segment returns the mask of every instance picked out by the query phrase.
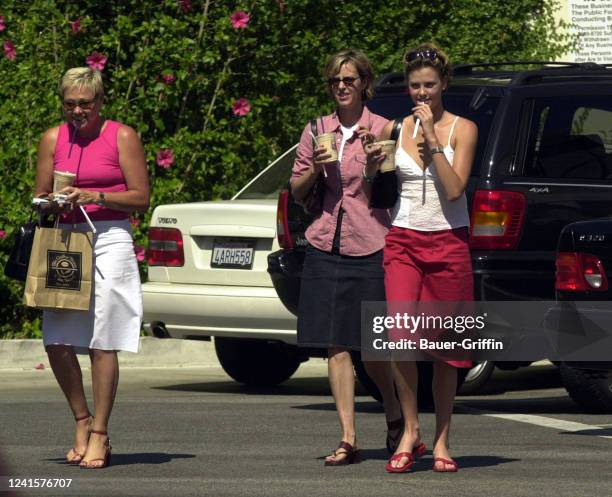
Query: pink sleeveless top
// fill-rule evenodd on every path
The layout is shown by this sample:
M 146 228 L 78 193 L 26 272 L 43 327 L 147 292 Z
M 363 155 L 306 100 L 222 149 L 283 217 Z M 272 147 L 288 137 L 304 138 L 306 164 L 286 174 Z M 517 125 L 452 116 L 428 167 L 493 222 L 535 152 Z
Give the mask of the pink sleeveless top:
M 93 139 L 82 138 L 77 135 L 71 149 L 71 140 L 74 129 L 71 125 L 65 123 L 60 126 L 54 154 L 54 170 L 76 174 L 75 186 L 86 190 L 106 192 L 120 192 L 127 191 L 127 185 L 119 164 L 119 154 L 117 142 L 118 129 L 123 125 L 117 121 L 106 120 L 106 124 L 99 136 Z M 89 204 L 84 206 L 91 220 L 120 220 L 129 218 L 129 213 L 111 209 L 93 204 Z M 76 222 L 85 222 L 84 217 L 78 208 L 76 214 Z M 72 213 L 65 216 L 66 221 L 72 221 Z

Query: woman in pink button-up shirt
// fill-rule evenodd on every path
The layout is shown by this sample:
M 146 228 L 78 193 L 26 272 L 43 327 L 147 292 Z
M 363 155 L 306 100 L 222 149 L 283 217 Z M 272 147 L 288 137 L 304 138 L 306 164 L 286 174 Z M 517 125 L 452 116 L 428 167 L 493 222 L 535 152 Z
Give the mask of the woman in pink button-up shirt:
M 317 134 L 333 133 L 339 160 L 332 162 L 324 146 L 314 148 L 311 134 L 311 123 L 307 124 L 302 134 L 291 180 L 292 193 L 297 202 L 306 202 L 315 185 L 323 177 L 320 187 L 323 192 L 322 209 L 306 232 L 308 245 L 301 281 L 298 323 L 298 344 L 305 347 L 328 348 L 330 385 L 336 404 L 342 432 L 341 444 L 325 461 L 326 466 L 346 465 L 358 461 L 354 416 L 354 376 L 351 352 L 361 350 L 361 301 L 385 301 L 382 250 L 390 222 L 387 210 L 370 208 L 371 181 L 376 172 L 379 160 L 372 153 L 369 164 L 363 144 L 381 133 L 388 120 L 369 111 L 362 103 L 372 95 L 373 71 L 366 56 L 358 50 L 344 50 L 330 57 L 325 70 L 329 93 L 337 107 L 332 114 L 317 119 Z M 366 363 L 367 371 L 378 387 L 383 397 L 388 426 L 387 447 L 393 452 L 401 436 L 402 421 L 389 363 Z

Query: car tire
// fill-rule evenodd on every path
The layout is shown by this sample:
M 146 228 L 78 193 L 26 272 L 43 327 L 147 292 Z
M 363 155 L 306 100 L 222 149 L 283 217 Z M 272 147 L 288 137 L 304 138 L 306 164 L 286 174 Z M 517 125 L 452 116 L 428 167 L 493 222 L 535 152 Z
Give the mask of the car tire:
M 484 388 L 490 379 L 495 369 L 495 364 L 491 361 L 476 362 L 473 367 L 466 374 L 465 380 L 458 391 L 459 394 L 466 395 L 473 395 L 484 391 Z
M 433 407 L 433 396 L 431 387 L 433 376 L 433 368 L 431 362 L 417 362 L 419 380 L 418 385 L 418 403 L 419 409 L 429 409 Z M 358 380 L 361 385 L 375 400 L 382 403 L 382 397 L 376 385 L 368 375 L 362 362 L 358 355 L 354 353 L 353 361 L 355 372 Z M 468 370 L 463 368 L 458 370 L 458 390 L 463 383 Z
M 570 397 L 578 404 L 589 412 L 598 413 L 612 413 L 612 371 L 606 370 L 591 370 L 576 368 L 566 363 L 560 363 L 559 366 L 562 382 Z
M 236 381 L 247 385 L 258 386 L 275 386 L 289 379 L 298 368 L 301 362 L 297 347 L 280 342 L 255 339 L 244 339 L 224 337 L 215 337 L 215 350 L 220 363 L 224 371 Z

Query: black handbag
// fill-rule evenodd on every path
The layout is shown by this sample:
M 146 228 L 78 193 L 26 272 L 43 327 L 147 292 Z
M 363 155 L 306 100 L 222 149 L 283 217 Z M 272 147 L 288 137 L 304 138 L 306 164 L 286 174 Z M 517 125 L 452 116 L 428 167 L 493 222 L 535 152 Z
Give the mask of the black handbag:
M 397 201 L 399 194 L 398 178 L 395 171 L 382 172 L 378 171 L 374 178 L 372 184 L 370 202 L 370 207 L 374 208 L 389 209 L 394 207 Z M 390 139 L 397 141 L 402 128 L 403 118 L 396 118 L 394 122 L 391 134 Z
M 27 273 L 34 237 L 35 230 L 38 223 L 33 220 L 21 226 L 16 232 L 13 246 L 4 270 L 5 276 L 22 281 L 26 280 Z
M 35 231 L 37 226 L 52 226 L 53 223 L 40 217 L 35 222 L 31 217 L 30 221 L 22 225 L 17 231 L 12 249 L 4 269 L 5 276 L 21 281 L 25 281 L 26 279 L 34 238 Z
M 312 187 L 304 199 L 300 203 L 308 214 L 315 216 L 319 215 L 323 209 L 323 205 L 325 186 L 325 181 L 323 175 L 320 174 Z M 311 131 L 314 136 L 317 136 L 318 132 L 317 128 L 316 119 L 310 120 Z M 313 138 L 313 151 L 316 145 Z

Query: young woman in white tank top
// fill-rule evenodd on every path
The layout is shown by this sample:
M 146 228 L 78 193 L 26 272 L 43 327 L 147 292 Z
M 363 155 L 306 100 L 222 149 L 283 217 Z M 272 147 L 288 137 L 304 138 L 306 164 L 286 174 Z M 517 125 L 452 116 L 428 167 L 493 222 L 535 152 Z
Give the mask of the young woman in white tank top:
M 414 103 L 411 115 L 404 119 L 395 155 L 399 187 L 398 199 L 392 211 L 392 227 L 387 236 L 384 252 L 385 284 L 388 312 L 391 316 L 401 309 L 414 308 L 416 302 L 463 302 L 473 300 L 473 284 L 468 239 L 469 219 L 465 194 L 477 142 L 477 127 L 471 120 L 451 114 L 443 108 L 442 95 L 449 82 L 450 68 L 447 56 L 433 44 L 425 44 L 407 52 L 405 56 L 407 89 Z M 457 380 L 457 367 L 471 367 L 471 362 L 464 357 L 458 360 L 454 357 L 434 360 L 433 391 L 436 409 L 436 431 L 433 442 L 433 470 L 439 472 L 455 472 L 459 467 L 449 454 L 449 431 Z M 387 463 L 386 470 L 393 473 L 406 471 L 412 466 L 414 458 L 423 455 L 426 447 L 422 440 L 417 411 L 417 370 L 415 362 L 393 361 L 393 370 L 404 420 L 404 432 L 397 450 Z M 380 147 L 369 148 L 368 161 L 375 162 L 383 159 Z M 388 123 L 378 140 L 387 140 L 391 135 L 393 123 Z M 390 330 L 391 340 L 410 337 L 398 335 L 403 330 Z

